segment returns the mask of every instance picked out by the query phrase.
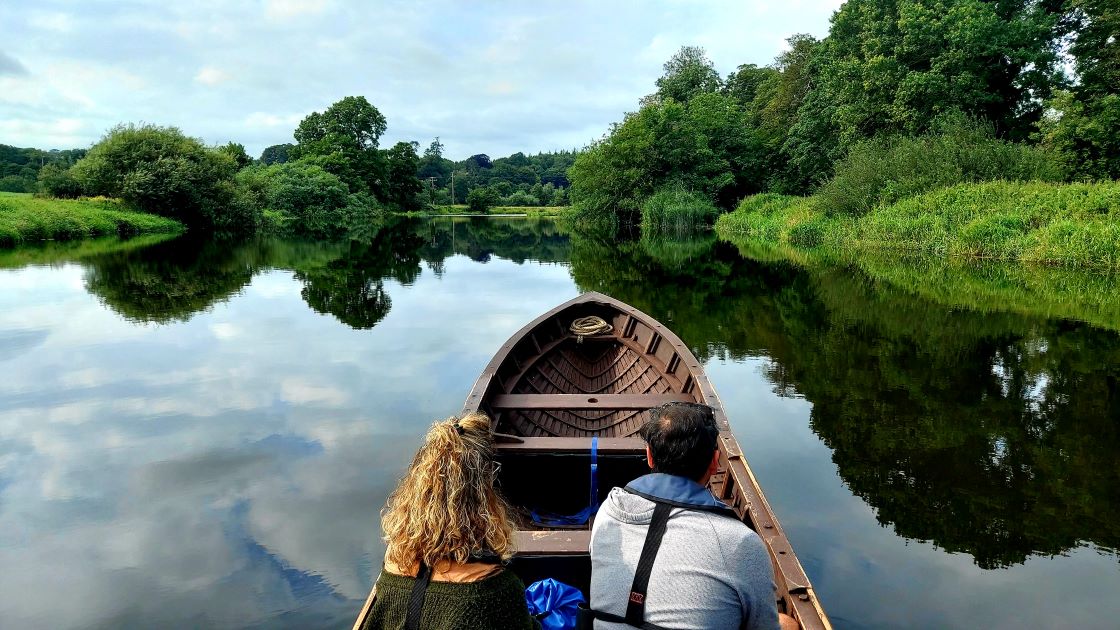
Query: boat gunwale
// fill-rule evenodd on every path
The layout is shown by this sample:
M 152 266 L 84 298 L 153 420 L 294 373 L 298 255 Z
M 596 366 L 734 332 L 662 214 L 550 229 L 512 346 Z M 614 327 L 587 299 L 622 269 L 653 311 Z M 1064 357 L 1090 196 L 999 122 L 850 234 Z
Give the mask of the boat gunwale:
M 684 364 L 703 402 L 712 408 L 720 435 L 719 444 L 723 474 L 732 477 L 746 503 L 742 510 L 743 517 L 753 523 L 757 534 L 766 544 L 788 612 L 794 611 L 803 628 L 831 630 L 832 626 L 803 567 L 763 492 L 761 486 L 742 453 L 742 449 L 733 433 L 721 400 L 698 359 L 681 339 L 661 322 L 637 308 L 604 294 L 592 291 L 584 293 L 545 312 L 515 332 L 498 350 L 476 380 L 465 402 L 463 413 L 478 411 L 489 399 L 488 394 L 500 369 L 520 342 L 550 320 L 571 308 L 590 303 L 603 304 L 638 320 L 671 345 Z M 562 335 L 537 346 L 540 350 L 534 361 L 554 349 L 566 336 Z M 523 443 L 559 439 L 554 437 L 508 436 L 501 436 Z M 590 443 L 591 437 L 564 437 L 560 439 Z M 617 334 L 614 341 L 630 346 L 629 340 Z M 527 371 L 528 365 L 512 381 L 511 389 Z M 501 393 L 495 395 L 509 394 L 505 383 L 497 382 Z M 721 484 L 721 488 L 729 488 L 725 477 Z M 507 445 L 498 443 L 499 449 Z M 527 556 L 535 552 L 528 550 Z

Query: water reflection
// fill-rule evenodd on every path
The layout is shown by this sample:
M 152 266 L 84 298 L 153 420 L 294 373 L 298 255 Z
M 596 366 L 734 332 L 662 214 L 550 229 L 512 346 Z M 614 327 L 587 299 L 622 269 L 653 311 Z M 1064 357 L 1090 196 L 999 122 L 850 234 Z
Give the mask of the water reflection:
M 968 279 L 968 289 L 936 287 L 937 271 L 800 262 L 763 250 L 745 252 L 706 233 L 673 240 L 573 234 L 552 221 L 443 219 L 386 223 L 360 239 L 328 244 L 257 239 L 235 243 L 200 240 L 95 242 L 8 252 L 0 262 L 0 567 L 0 625 L 7 627 L 347 627 L 380 566 L 377 512 L 430 421 L 458 409 L 467 388 L 506 337 L 542 311 L 583 290 L 602 290 L 666 321 L 708 363 L 755 468 L 839 627 L 1041 624 L 1084 616 L 1090 622 L 1111 618 L 1099 595 L 1120 587 L 1114 552 L 1120 545 L 1120 334 L 1049 315 L 1052 303 L 1009 294 L 1008 272 L 942 275 Z M 1107 327 L 1111 321 L 1108 280 L 1091 279 L 1099 303 L 1086 318 Z M 1007 614 L 996 593 L 1017 594 L 1016 614 Z M 1085 544 L 1107 555 L 1105 566 L 1075 548 Z M 1078 314 L 1077 304 L 1055 294 L 1063 314 Z
M 743 258 L 725 242 L 704 251 L 688 242 L 677 247 L 576 238 L 572 274 L 581 288 L 604 291 L 667 321 L 701 357 L 769 357 L 766 374 L 779 396 L 801 396 L 812 403 L 811 426 L 830 448 L 844 483 L 876 510 L 878 520 L 906 538 L 931 541 L 944 550 L 969 553 L 981 568 L 997 568 L 1024 562 L 1030 554 L 1057 555 L 1086 543 L 1108 550 L 1120 549 L 1120 470 L 1110 464 L 1120 450 L 1120 335 L 1083 324 L 1012 313 L 983 313 L 945 308 L 896 287 L 838 267 L 804 268 Z M 692 255 L 663 262 L 664 252 L 689 251 Z

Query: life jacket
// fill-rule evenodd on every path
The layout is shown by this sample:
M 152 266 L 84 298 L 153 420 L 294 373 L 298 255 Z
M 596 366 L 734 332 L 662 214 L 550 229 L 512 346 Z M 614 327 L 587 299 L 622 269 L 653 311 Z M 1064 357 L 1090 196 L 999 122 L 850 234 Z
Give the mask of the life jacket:
M 579 630 L 591 630 L 595 619 L 624 624 L 645 630 L 669 630 L 644 620 L 644 614 L 649 578 L 673 508 L 711 513 L 740 520 L 736 512 L 715 498 L 710 491 L 691 480 L 677 476 L 659 473 L 651 473 L 632 481 L 623 490 L 656 503 L 630 590 L 625 617 L 589 608 L 581 608 Z

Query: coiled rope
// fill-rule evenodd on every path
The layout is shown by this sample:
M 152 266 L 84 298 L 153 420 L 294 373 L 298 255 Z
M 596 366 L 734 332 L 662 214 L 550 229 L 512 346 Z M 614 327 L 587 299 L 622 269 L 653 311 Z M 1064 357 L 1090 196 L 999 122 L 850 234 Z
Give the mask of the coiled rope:
M 576 335 L 577 343 L 581 343 L 586 336 L 609 333 L 614 327 L 601 318 L 596 316 L 590 316 L 575 319 L 570 325 L 569 330 Z

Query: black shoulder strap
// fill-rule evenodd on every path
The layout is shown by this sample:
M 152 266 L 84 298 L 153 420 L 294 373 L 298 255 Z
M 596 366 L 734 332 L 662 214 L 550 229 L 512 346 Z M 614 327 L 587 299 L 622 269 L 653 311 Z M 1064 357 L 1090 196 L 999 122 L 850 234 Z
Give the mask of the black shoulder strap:
M 419 630 L 419 626 L 425 598 L 431 579 L 431 572 L 429 568 L 425 563 L 421 562 L 410 595 L 409 604 L 406 619 L 404 626 L 404 630 Z
M 649 581 L 654 563 L 667 527 L 667 522 L 673 506 L 663 503 L 657 503 L 654 510 L 641 553 L 630 592 L 625 619 L 629 625 L 640 627 L 644 621 L 644 612 L 646 595 Z

